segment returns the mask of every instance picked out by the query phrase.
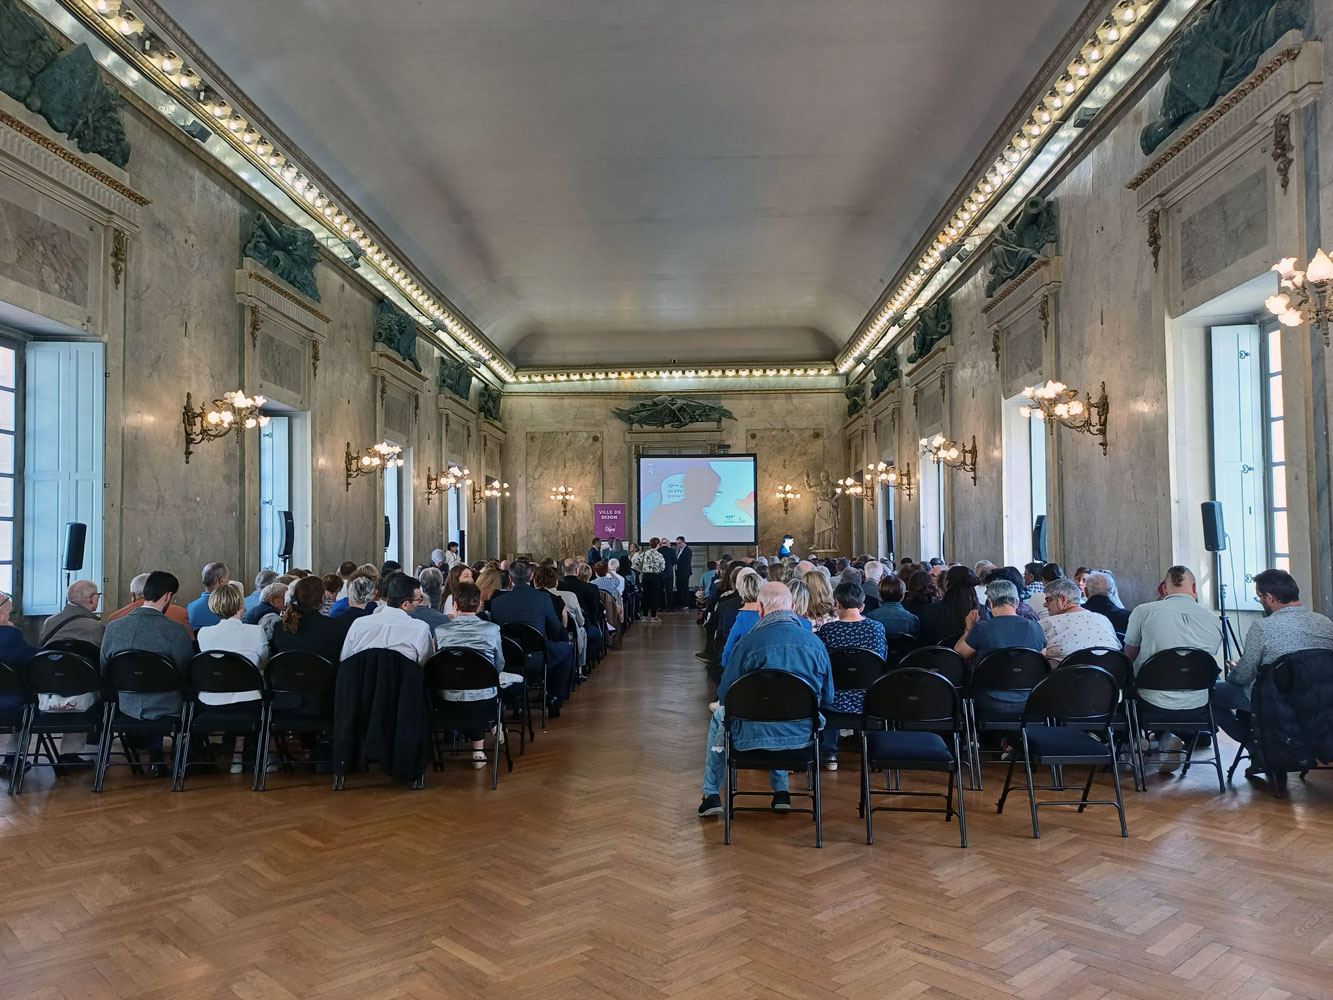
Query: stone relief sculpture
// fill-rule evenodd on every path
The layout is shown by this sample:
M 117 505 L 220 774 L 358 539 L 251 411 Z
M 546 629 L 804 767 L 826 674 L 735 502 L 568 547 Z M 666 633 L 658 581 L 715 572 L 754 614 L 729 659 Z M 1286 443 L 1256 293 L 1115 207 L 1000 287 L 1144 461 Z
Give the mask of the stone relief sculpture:
M 1176 129 L 1229 93 L 1254 70 L 1261 55 L 1291 29 L 1305 30 L 1311 20 L 1308 0 L 1217 0 L 1186 29 L 1172 47 L 1167 66 L 1167 81 L 1160 116 L 1144 127 L 1139 142 L 1145 155 L 1151 155 Z
M 478 408 L 482 417 L 499 423 L 501 419 L 501 411 L 502 393 L 499 388 L 494 388 L 483 383 L 479 388 Z
M 466 401 L 470 399 L 470 390 L 473 379 L 473 374 L 469 365 L 463 361 L 455 361 L 446 357 L 440 357 L 439 366 L 438 386 L 441 391 L 448 391 Z
M 846 411 L 849 418 L 864 410 L 867 404 L 867 387 L 865 382 L 861 381 L 848 386 L 844 390 L 844 395 L 847 400 Z
M 373 338 L 374 343 L 381 343 L 400 354 L 404 360 L 410 362 L 418 372 L 423 371 L 416 354 L 417 326 L 411 317 L 387 300 L 381 300 L 376 304 L 375 323 Z
M 935 345 L 951 337 L 952 329 L 952 318 L 950 301 L 947 297 L 938 300 L 920 313 L 917 318 L 917 324 L 913 337 L 913 349 L 907 360 L 909 364 L 914 364 L 928 355 Z
M 814 547 L 818 550 L 836 550 L 840 515 L 839 499 L 840 495 L 827 470 L 822 470 L 818 482 L 812 480 L 808 471 L 805 475 L 807 488 L 816 500 L 816 514 L 814 532 Z
M 53 129 L 72 138 L 80 151 L 99 155 L 119 167 L 127 166 L 131 149 L 124 131 L 119 93 L 104 78 L 86 43 L 62 52 L 42 22 L 22 9 L 15 0 L 0 0 L 0 89 L 46 119 Z
M 641 401 L 627 408 L 614 408 L 613 413 L 632 428 L 636 424 L 645 427 L 673 428 L 680 429 L 694 423 L 711 422 L 720 426 L 723 419 L 736 419 L 732 413 L 722 406 L 691 398 L 668 395 L 660 395 L 650 400 Z
M 1058 238 L 1058 217 L 1055 199 L 1028 198 L 1020 213 L 1011 225 L 1002 225 L 997 229 L 994 241 L 986 293 L 991 298 L 999 288 L 1020 275 L 1045 254 L 1045 248 L 1056 243 Z
M 876 399 L 901 379 L 901 370 L 897 350 L 892 348 L 876 363 L 873 370 L 874 378 L 870 393 L 872 400 Z
M 313 233 L 303 228 L 275 224 L 261 211 L 252 216 L 250 231 L 243 249 L 244 256 L 254 259 L 265 268 L 314 301 L 321 301 L 315 277 L 315 267 L 318 261 L 318 251 Z

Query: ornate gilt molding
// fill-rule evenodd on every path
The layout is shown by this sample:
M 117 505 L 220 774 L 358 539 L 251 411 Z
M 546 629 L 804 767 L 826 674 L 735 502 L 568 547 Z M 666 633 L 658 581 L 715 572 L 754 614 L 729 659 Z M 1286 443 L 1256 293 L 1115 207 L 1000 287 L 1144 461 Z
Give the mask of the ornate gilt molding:
M 1292 157 L 1293 147 L 1291 137 L 1291 118 L 1289 113 L 1281 113 L 1276 118 L 1274 124 L 1272 158 L 1276 165 L 1282 191 L 1286 195 L 1289 185 L 1289 171 L 1294 162 Z
M 117 227 L 112 230 L 111 260 L 114 288 L 119 289 L 124 271 L 127 255 L 126 235 L 124 231 Z
M 263 285 L 307 312 L 312 316 L 325 324 L 331 323 L 331 318 L 311 306 L 295 293 L 256 271 L 246 271 L 253 282 Z
M 253 347 L 257 348 L 259 333 L 262 326 L 262 321 L 260 309 L 257 304 L 251 304 L 250 310 L 249 332 Z
M 152 202 L 113 177 L 84 160 L 37 129 L 7 112 L 0 110 L 0 123 L 64 161 L 76 169 L 137 206 L 146 206 Z
M 321 358 L 318 340 L 311 340 L 312 382 L 317 376 L 318 369 Z
M 1000 330 L 998 327 L 993 331 L 991 349 L 993 353 L 997 373 L 1001 368 L 1001 353 L 1002 339 Z
M 382 407 L 387 394 L 387 380 L 385 376 L 381 374 L 379 381 L 379 398 L 381 407 Z
M 941 370 L 938 381 L 941 399 L 942 404 L 947 402 L 948 367 Z
M 1043 339 L 1049 340 L 1051 329 L 1050 295 L 1043 295 L 1040 300 L 1038 310 L 1039 320 L 1041 324 L 1043 332 Z
M 1160 210 L 1152 209 L 1148 216 L 1147 246 L 1150 250 L 1154 272 L 1159 271 L 1159 262 L 1162 243 L 1160 225 Z
M 983 315 L 988 314 L 1016 291 L 1034 275 L 1050 265 L 1051 261 L 1050 257 L 1042 257 L 1037 260 L 996 294 L 981 310 Z
M 919 418 L 919 407 L 920 387 L 914 387 L 912 397 L 912 403 L 915 416 Z

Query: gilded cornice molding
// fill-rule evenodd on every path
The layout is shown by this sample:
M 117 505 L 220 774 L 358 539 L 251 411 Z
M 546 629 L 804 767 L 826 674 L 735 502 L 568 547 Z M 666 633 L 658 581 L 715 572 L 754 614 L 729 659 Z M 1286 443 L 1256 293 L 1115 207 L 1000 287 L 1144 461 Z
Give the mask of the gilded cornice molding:
M 1030 278 L 1050 265 L 1051 259 L 1046 256 L 1037 260 L 1000 291 L 981 309 L 982 315 L 987 315 L 1021 287 Z
M 261 265 L 249 258 L 244 258 L 242 267 L 236 271 L 236 291 L 239 296 L 249 295 L 261 304 L 278 310 L 303 327 L 322 336 L 331 322 L 331 318 L 312 306 L 306 299 L 259 270 Z M 252 285 L 259 285 L 265 290 L 264 294 L 256 293 Z
M 136 213 L 131 209 L 99 196 L 86 179 L 91 179 L 136 207 L 147 206 L 151 201 L 114 177 L 85 160 L 36 128 L 0 108 L 0 121 L 9 131 L 0 133 L 3 148 L 38 169 L 48 166 L 34 162 L 32 155 L 24 155 L 17 140 L 21 137 L 62 161 L 85 177 L 82 183 L 68 176 L 60 178 L 81 193 L 126 219 L 133 219 Z M 46 169 L 45 172 L 56 175 L 57 171 Z

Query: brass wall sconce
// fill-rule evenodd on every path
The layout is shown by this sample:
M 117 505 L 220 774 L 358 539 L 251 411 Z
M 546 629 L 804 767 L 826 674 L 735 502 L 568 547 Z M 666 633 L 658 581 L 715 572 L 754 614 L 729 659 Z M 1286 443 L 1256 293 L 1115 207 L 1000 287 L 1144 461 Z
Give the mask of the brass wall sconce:
M 269 417 L 261 413 L 260 409 L 267 400 L 264 396 L 247 397 L 241 390 L 222 394 L 222 398 L 213 400 L 211 408 L 193 408 L 192 394 L 188 393 L 182 412 L 182 422 L 186 438 L 185 461 L 189 465 L 193 445 L 223 437 L 236 428 L 250 429 L 267 425 Z
M 867 466 L 867 472 L 880 484 L 895 489 L 900 489 L 907 500 L 911 501 L 914 489 L 910 463 L 905 463 L 901 470 L 895 466 L 881 462 Z
M 1022 417 L 1045 421 L 1053 432 L 1057 423 L 1078 432 L 1098 437 L 1105 457 L 1108 448 L 1107 429 L 1107 417 L 1109 406 L 1105 385 L 1101 383 L 1099 398 L 1095 402 L 1089 393 L 1082 401 L 1078 397 L 1078 391 L 1051 379 L 1045 385 L 1024 387 L 1022 395 L 1033 403 L 1020 407 Z
M 835 493 L 854 499 L 866 500 L 873 508 L 875 502 L 873 490 L 867 491 L 863 483 L 851 476 L 835 481 Z
M 1284 258 L 1271 269 L 1279 274 L 1281 286 L 1285 291 L 1266 299 L 1266 307 L 1278 317 L 1280 323 L 1286 326 L 1297 326 L 1308 319 L 1322 331 L 1325 347 L 1330 346 L 1330 325 L 1333 321 L 1333 261 L 1322 249 L 1318 249 L 1305 271 L 1295 269 L 1295 257 Z
M 427 505 L 431 503 L 433 497 L 445 493 L 449 490 L 472 484 L 470 471 L 466 468 L 450 463 L 445 472 L 437 475 L 428 467 L 426 479 L 426 495 Z
M 784 515 L 788 514 L 790 501 L 800 499 L 801 494 L 795 491 L 793 484 L 787 483 L 778 487 L 775 495 L 776 499 L 782 500 Z
M 937 464 L 942 464 L 971 474 L 973 485 L 977 485 L 977 448 L 975 436 L 972 437 L 970 446 L 959 446 L 956 442 L 944 438 L 940 433 L 933 438 L 920 440 L 921 451 Z
M 489 500 L 498 500 L 510 496 L 508 483 L 490 482 L 480 486 L 474 483 L 472 487 L 472 504 L 474 508 Z
M 561 505 L 562 511 L 562 516 L 567 516 L 569 504 L 575 499 L 574 491 L 569 487 L 562 484 L 554 487 L 548 498 L 554 501 L 558 501 Z
M 357 454 L 353 452 L 348 441 L 345 450 L 345 490 L 349 491 L 352 480 L 392 466 L 400 467 L 405 463 L 401 456 L 402 447 L 382 441 Z

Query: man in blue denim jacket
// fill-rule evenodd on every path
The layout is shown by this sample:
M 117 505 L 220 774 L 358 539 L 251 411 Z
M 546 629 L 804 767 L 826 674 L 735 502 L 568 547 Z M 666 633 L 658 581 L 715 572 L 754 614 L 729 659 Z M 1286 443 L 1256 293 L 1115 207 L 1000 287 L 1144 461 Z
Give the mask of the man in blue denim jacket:
M 697 814 L 701 816 L 719 815 L 724 809 L 719 792 L 726 777 L 725 744 L 722 722 L 727 691 L 741 675 L 764 668 L 783 670 L 802 678 L 818 693 L 821 707 L 832 708 L 834 691 L 830 661 L 825 645 L 806 627 L 792 609 L 791 591 L 779 582 L 764 583 L 759 592 L 760 622 L 736 644 L 718 688 L 719 706 L 713 715 L 709 732 L 702 801 Z M 810 725 L 804 721 L 761 723 L 737 721 L 732 723 L 732 745 L 738 750 L 799 748 L 810 744 Z M 791 809 L 787 771 L 770 771 L 770 783 L 773 790 L 772 808 L 778 811 Z

